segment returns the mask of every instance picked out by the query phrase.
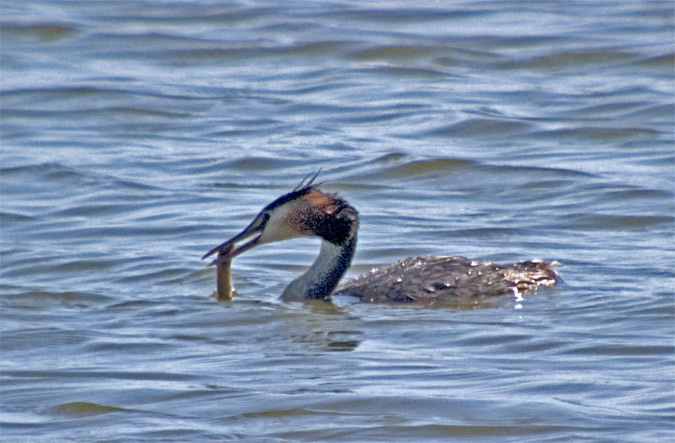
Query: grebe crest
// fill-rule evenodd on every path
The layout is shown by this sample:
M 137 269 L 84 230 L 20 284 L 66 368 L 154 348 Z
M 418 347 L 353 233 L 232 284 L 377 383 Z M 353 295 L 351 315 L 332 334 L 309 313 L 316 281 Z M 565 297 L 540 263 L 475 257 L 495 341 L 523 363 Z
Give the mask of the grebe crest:
M 205 254 L 205 258 L 219 251 L 230 251 L 213 261 L 229 260 L 257 246 L 298 237 L 319 237 L 322 243 L 318 258 L 306 272 L 291 282 L 283 292 L 282 298 L 286 300 L 318 299 L 329 300 L 332 294 L 343 294 L 358 297 L 364 302 L 425 303 L 440 300 L 455 300 L 463 298 L 517 294 L 536 291 L 538 286 L 553 286 L 559 279 L 554 268 L 558 263 L 533 260 L 503 266 L 492 263 L 451 256 L 434 256 L 410 258 L 386 267 L 376 269 L 338 286 L 340 280 L 350 266 L 355 252 L 359 219 L 357 210 L 337 195 L 321 192 L 313 182 L 318 173 L 307 182 L 303 182 L 291 192 L 278 198 L 263 208 L 249 225 L 239 234 Z M 237 247 L 236 243 L 251 239 Z

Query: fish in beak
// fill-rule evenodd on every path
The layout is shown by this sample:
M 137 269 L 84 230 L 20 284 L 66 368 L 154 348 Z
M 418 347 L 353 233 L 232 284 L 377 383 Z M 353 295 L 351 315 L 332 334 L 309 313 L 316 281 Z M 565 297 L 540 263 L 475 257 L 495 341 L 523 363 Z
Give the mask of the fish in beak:
M 232 301 L 235 295 L 235 291 L 232 285 L 232 278 L 231 261 L 223 258 L 232 250 L 232 246 L 218 250 L 218 256 L 219 262 L 216 266 L 217 271 L 216 290 L 214 294 L 215 298 L 219 301 Z

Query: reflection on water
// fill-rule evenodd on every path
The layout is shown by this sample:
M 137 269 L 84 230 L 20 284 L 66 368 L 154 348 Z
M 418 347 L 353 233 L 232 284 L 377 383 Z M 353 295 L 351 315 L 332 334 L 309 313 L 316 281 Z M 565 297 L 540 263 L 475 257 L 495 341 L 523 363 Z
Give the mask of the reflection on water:
M 609 2 L 509 4 L 497 2 L 415 5 L 397 2 L 292 4 L 185 2 L 59 2 L 34 0 L 2 2 L 0 187 L 2 436 L 12 440 L 278 440 L 501 440 L 580 439 L 664 441 L 673 437 L 673 253 L 675 218 L 673 134 L 673 8 L 671 2 Z M 563 285 L 528 296 L 438 307 L 361 305 L 346 297 L 330 303 L 280 303 L 278 295 L 318 254 L 318 245 L 308 239 L 271 245 L 237 258 L 233 267 L 237 298 L 222 304 L 212 298 L 216 272 L 198 259 L 207 248 L 239 232 L 261 208 L 321 166 L 325 191 L 338 192 L 361 212 L 360 245 L 347 278 L 413 255 L 451 254 L 508 263 L 535 257 L 562 261 Z

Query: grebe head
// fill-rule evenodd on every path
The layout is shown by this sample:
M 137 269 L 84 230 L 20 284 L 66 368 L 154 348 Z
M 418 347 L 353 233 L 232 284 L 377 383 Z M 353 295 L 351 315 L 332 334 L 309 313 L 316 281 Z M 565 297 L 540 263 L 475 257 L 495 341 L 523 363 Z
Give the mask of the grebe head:
M 338 196 L 322 192 L 310 184 L 280 197 L 263 208 L 246 229 L 229 240 L 208 252 L 203 258 L 230 247 L 244 240 L 251 239 L 240 246 L 235 247 L 226 254 L 216 260 L 229 260 L 257 246 L 298 237 L 315 236 L 339 247 L 355 240 L 358 224 L 358 212 Z

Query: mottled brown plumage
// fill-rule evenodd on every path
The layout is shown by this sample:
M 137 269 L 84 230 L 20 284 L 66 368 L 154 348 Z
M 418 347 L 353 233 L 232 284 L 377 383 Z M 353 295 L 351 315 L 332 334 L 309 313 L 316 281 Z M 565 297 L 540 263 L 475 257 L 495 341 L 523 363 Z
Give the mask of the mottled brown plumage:
M 334 293 L 359 297 L 365 302 L 426 303 L 437 300 L 454 300 L 461 298 L 487 297 L 518 293 L 534 292 L 538 286 L 553 286 L 559 277 L 553 268 L 558 262 L 544 262 L 537 259 L 503 266 L 489 262 L 478 261 L 456 256 L 425 256 L 405 259 L 389 266 L 374 269 L 338 286 Z

